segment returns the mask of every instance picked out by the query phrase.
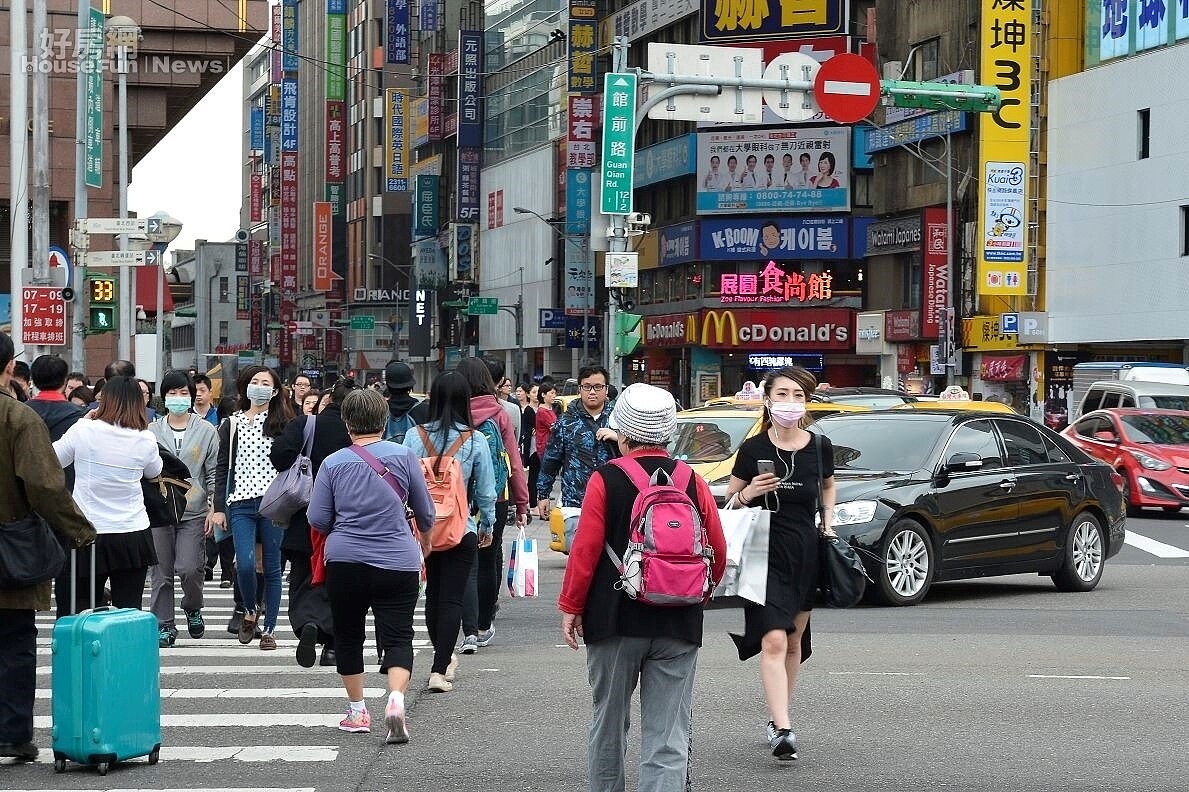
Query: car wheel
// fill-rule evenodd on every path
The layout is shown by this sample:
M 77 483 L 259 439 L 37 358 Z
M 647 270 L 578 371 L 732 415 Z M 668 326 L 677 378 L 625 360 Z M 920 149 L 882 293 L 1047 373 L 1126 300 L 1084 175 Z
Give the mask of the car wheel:
M 1172 514 L 1179 514 L 1182 509 L 1180 506 L 1166 506 L 1161 508 L 1163 508 L 1164 512 Z
M 1131 495 L 1130 482 L 1126 471 L 1119 471 L 1123 479 L 1123 488 L 1122 495 L 1126 510 L 1126 515 L 1130 517 L 1136 517 L 1140 516 L 1142 512 L 1142 508 L 1137 505 L 1133 505 Z
M 1080 592 L 1093 590 L 1100 581 L 1104 567 L 1105 551 L 1104 533 L 1097 518 L 1088 513 L 1084 512 L 1077 515 L 1068 529 L 1064 550 L 1064 559 L 1062 567 L 1052 578 L 1059 591 Z
M 877 578 L 879 599 L 887 604 L 901 606 L 918 604 L 925 596 L 934 576 L 933 550 L 925 529 L 917 521 L 903 520 L 893 525 L 886 534 L 881 546 L 881 567 Z

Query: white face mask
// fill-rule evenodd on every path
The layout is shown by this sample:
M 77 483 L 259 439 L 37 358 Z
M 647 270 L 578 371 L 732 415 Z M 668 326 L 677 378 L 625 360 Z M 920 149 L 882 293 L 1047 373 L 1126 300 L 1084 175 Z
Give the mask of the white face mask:
M 246 389 L 246 396 L 253 405 L 259 406 L 269 403 L 275 394 L 275 389 L 269 386 L 254 384 L 249 384 Z
M 800 422 L 806 411 L 806 405 L 802 402 L 769 402 L 768 409 L 773 421 L 782 427 L 789 428 L 796 426 Z

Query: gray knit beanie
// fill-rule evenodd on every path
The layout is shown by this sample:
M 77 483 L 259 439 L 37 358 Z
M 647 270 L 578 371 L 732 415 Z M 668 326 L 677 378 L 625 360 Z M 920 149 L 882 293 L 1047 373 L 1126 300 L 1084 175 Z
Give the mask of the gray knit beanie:
M 609 426 L 630 440 L 647 445 L 664 445 L 670 442 L 676 429 L 676 406 L 673 396 L 666 390 L 643 383 L 635 383 L 625 388 L 617 397 L 614 408 L 609 420 Z

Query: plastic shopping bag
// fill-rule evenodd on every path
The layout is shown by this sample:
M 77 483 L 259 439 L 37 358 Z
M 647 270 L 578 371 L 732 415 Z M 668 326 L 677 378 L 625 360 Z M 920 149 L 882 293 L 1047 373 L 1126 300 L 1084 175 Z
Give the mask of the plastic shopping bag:
M 537 597 L 536 580 L 538 565 L 537 547 L 535 539 L 526 536 L 525 530 L 521 528 L 512 544 L 508 562 L 507 582 L 509 594 L 513 597 Z
M 714 599 L 737 597 L 752 603 L 763 604 L 765 600 L 768 565 L 768 545 L 770 512 L 758 507 L 736 509 L 719 509 L 719 516 L 727 543 L 727 564 L 723 579 L 712 595 Z

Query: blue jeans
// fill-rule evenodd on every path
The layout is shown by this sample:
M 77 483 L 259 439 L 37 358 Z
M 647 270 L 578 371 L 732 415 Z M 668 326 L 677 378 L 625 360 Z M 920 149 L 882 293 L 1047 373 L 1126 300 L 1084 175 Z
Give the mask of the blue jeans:
M 258 513 L 261 498 L 250 499 L 228 505 L 228 519 L 235 549 L 237 580 L 242 594 L 245 610 L 250 613 L 259 608 L 256 574 L 255 546 L 258 539 L 261 544 L 264 580 L 264 619 L 260 629 L 267 633 L 273 632 L 277 621 L 282 590 L 282 566 L 280 548 L 284 529 Z

